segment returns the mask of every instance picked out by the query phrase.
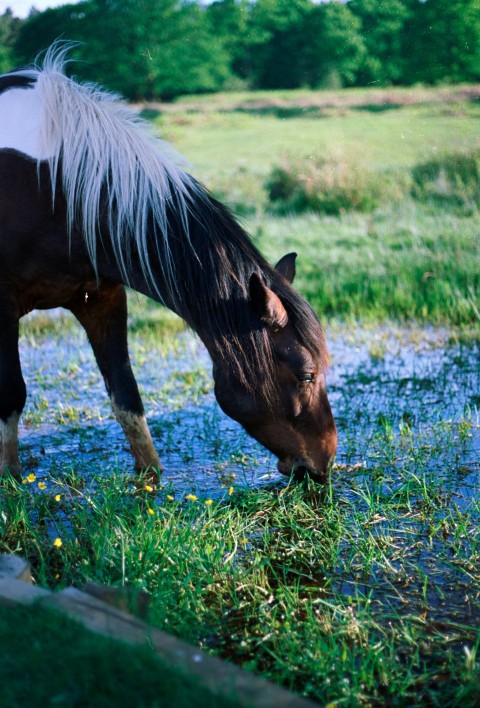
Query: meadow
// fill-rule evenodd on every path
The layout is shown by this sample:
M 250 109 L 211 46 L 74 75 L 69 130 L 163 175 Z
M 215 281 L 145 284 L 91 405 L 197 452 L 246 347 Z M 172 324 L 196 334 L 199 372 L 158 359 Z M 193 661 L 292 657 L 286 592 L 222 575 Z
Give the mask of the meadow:
M 68 317 L 37 315 L 25 319 L 22 331 L 22 361 L 30 393 L 21 434 L 24 480 L 0 479 L 0 552 L 17 552 L 31 562 L 37 583 L 53 588 L 93 581 L 148 593 L 150 622 L 317 702 L 337 706 L 479 705 L 480 697 L 480 266 L 478 155 L 480 106 L 475 86 L 456 89 L 368 90 L 333 93 L 294 92 L 209 96 L 142 108 L 145 115 L 188 161 L 190 170 L 237 212 L 257 245 L 273 263 L 290 249 L 298 252 L 298 288 L 314 306 L 324 325 L 332 359 L 326 380 L 339 430 L 339 450 L 328 486 L 290 484 L 276 474 L 274 460 L 220 413 L 214 402 L 208 357 L 199 343 L 174 316 L 135 294 L 130 297 L 131 350 L 154 439 L 166 468 L 159 493 L 133 485 L 130 460 L 113 419 L 85 337 Z M 283 201 L 272 197 L 272 180 L 279 177 L 307 197 L 314 193 L 334 194 L 338 208 L 289 201 L 291 192 L 282 192 Z M 375 198 L 353 211 L 340 200 L 369 173 Z M 469 172 L 449 172 L 452 154 Z M 138 688 L 138 705 L 153 705 L 149 696 Z

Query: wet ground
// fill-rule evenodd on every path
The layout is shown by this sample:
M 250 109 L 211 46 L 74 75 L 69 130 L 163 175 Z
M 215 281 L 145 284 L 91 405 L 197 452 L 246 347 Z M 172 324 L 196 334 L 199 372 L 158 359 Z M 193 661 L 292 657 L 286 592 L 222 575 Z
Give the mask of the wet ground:
M 343 483 L 348 480 L 348 470 L 356 470 L 356 479 L 396 464 L 404 440 L 413 435 L 422 439 L 422 463 L 432 474 L 452 475 L 452 490 L 466 500 L 480 489 L 480 345 L 450 344 L 447 331 L 393 329 L 386 331 L 376 329 L 327 333 L 333 363 L 327 375 L 329 395 L 339 431 L 337 463 Z M 214 498 L 222 495 L 232 483 L 252 486 L 285 481 L 276 470 L 276 460 L 220 411 L 213 397 L 210 359 L 199 340 L 186 331 L 166 355 L 140 338 L 131 336 L 132 359 L 155 443 L 165 468 L 164 483 L 178 494 L 193 493 Z M 69 327 L 64 337 L 21 337 L 22 366 L 29 394 L 20 430 L 21 457 L 26 469 L 40 477 L 74 470 L 86 478 L 114 470 L 130 472 L 133 466 L 123 435 L 112 415 L 101 378 L 83 331 Z
M 421 622 L 428 612 L 429 622 L 478 627 L 480 622 L 477 571 L 480 485 L 480 345 L 455 343 L 447 330 L 391 328 L 327 331 L 332 363 L 327 375 L 329 396 L 338 426 L 339 447 L 331 482 L 338 514 L 349 520 L 338 550 L 338 566 L 326 588 L 323 568 L 301 580 L 315 592 L 327 595 L 333 591 L 379 607 L 381 616 L 386 612 L 415 615 Z M 198 338 L 185 331 L 160 349 L 140 336 L 130 336 L 132 359 L 155 443 L 165 468 L 159 502 L 163 504 L 165 492 L 178 500 L 193 493 L 201 500 L 227 498 L 231 489 L 270 487 L 282 489 L 288 481 L 276 471 L 276 460 L 219 410 L 213 395 L 210 360 Z M 21 341 L 21 358 L 29 394 L 20 429 L 20 454 L 27 474 L 36 474 L 32 492 L 39 493 L 38 482 L 46 481 L 48 492 L 64 491 L 65 484 L 79 488 L 102 475 L 123 473 L 129 481 L 134 467 L 123 434 L 113 417 L 101 377 L 83 332 L 68 320 L 61 336 L 23 334 Z M 464 642 L 467 635 L 460 633 L 455 641 Z

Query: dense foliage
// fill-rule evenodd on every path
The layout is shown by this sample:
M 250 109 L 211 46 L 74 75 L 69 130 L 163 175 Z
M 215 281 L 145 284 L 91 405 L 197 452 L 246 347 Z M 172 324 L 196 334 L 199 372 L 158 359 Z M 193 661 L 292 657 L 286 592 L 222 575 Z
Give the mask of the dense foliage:
M 26 20 L 19 20 L 9 9 L 0 18 L 0 70 L 30 61 L 58 37 L 83 42 L 75 49 L 75 56 L 83 61 L 74 67 L 79 78 L 98 80 L 132 99 L 170 98 L 183 93 L 194 93 L 241 87 L 257 88 L 336 87 L 354 85 L 376 85 L 476 81 L 480 79 L 480 0 L 360 0 L 315 2 L 311 0 L 216 0 L 210 3 L 192 0 L 85 0 L 41 12 L 33 10 Z

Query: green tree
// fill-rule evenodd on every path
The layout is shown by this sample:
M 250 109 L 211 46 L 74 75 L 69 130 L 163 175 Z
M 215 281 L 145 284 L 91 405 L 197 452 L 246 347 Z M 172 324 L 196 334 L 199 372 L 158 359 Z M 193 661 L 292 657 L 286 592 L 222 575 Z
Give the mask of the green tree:
M 19 53 L 33 57 L 40 48 L 47 46 L 57 37 L 82 41 L 73 54 L 84 61 L 75 65 L 75 73 L 82 78 L 97 81 L 133 100 L 169 98 L 179 94 L 219 89 L 229 73 L 228 56 L 220 39 L 212 36 L 205 10 L 197 3 L 178 0 L 124 0 L 120 3 L 115 0 L 88 0 L 78 5 L 70 5 L 47 11 L 31 19 L 22 30 L 17 45 Z
M 407 83 L 419 82 L 434 83 L 443 81 L 456 82 L 480 80 L 480 0 L 407 0 L 411 13 L 411 17 L 405 28 L 404 37 L 405 74 L 403 79 Z
M 16 57 L 21 64 L 31 64 L 40 53 L 45 50 L 56 40 L 60 38 L 67 40 L 83 40 L 83 35 L 81 29 L 85 14 L 90 4 L 89 2 L 83 2 L 76 5 L 66 5 L 53 9 L 48 9 L 43 12 L 37 12 L 31 13 L 27 20 L 22 23 L 14 47 Z
M 22 21 L 18 18 L 14 17 L 13 11 L 8 7 L 0 17 L 0 73 L 3 73 L 14 68 L 15 63 L 14 46 Z
M 302 32 L 303 50 L 302 58 L 306 80 L 310 86 L 330 86 L 334 87 L 354 84 L 357 75 L 358 67 L 362 64 L 365 54 L 365 46 L 361 33 L 361 23 L 359 18 L 351 12 L 348 6 L 339 2 L 329 2 L 314 7 L 306 18 Z
M 220 38 L 229 57 L 230 66 L 233 73 L 242 78 L 248 78 L 251 73 L 251 67 L 246 51 L 249 41 L 249 16 L 251 5 L 250 0 L 216 0 L 205 7 L 211 30 L 213 36 Z
M 304 43 L 303 32 L 306 18 L 313 7 L 311 0 L 257 0 L 250 8 L 247 27 L 248 38 L 245 48 L 246 63 L 250 68 L 253 85 L 260 88 L 293 88 L 305 83 L 304 68 L 301 58 Z
M 371 83 L 383 85 L 390 83 L 398 83 L 403 76 L 404 69 L 402 52 L 403 44 L 402 40 L 405 24 L 410 15 L 410 10 L 405 0 L 350 0 L 347 7 L 361 20 L 361 32 L 365 46 L 365 54 L 357 74 L 357 83 L 363 85 Z

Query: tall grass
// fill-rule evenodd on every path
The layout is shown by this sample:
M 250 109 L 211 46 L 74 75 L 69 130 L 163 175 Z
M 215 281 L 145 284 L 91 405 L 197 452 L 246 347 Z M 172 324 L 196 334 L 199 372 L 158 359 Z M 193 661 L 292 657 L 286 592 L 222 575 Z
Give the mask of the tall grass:
M 381 205 L 399 202 L 408 192 L 408 176 L 403 172 L 384 171 L 376 173 L 364 166 L 334 159 L 307 159 L 287 161 L 273 168 L 266 182 L 266 187 L 269 201 L 273 208 L 283 213 L 311 211 L 331 215 L 338 215 L 347 211 L 371 212 Z
M 470 206 L 478 208 L 480 204 L 480 152 L 476 151 L 471 153 L 463 152 L 451 152 L 431 158 L 414 166 L 412 171 L 413 181 L 413 195 L 417 198 L 425 200 L 429 199 L 438 201 L 445 204 L 457 204 Z
M 265 184 L 270 204 L 282 212 L 296 212 L 311 211 L 332 215 L 338 215 L 347 211 L 372 212 L 380 206 L 393 205 L 410 196 L 423 201 L 441 200 L 444 204 L 459 205 L 477 209 L 480 204 L 480 153 L 457 152 L 444 154 L 413 165 L 413 169 L 381 170 L 374 171 L 363 165 L 336 159 L 316 159 L 308 158 L 286 161 L 272 169 Z

